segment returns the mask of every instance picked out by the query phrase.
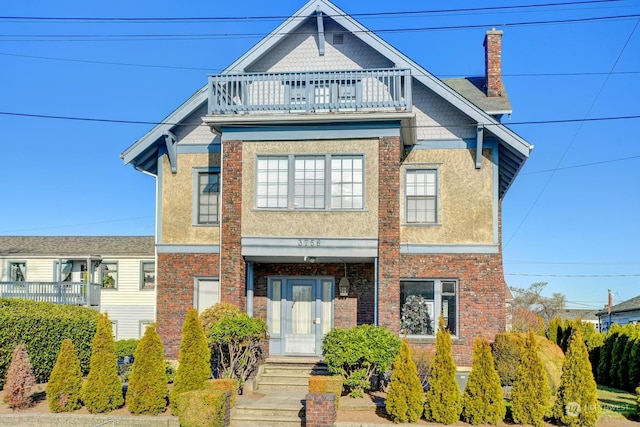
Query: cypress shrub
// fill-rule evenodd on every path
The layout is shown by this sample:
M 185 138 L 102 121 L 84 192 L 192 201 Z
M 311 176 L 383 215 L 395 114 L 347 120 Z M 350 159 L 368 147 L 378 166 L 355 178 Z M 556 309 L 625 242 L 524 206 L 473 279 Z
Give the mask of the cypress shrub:
M 445 328 L 443 317 L 440 315 L 438 331 L 436 337 L 436 354 L 431 366 L 431 376 L 429 382 L 429 388 L 426 393 L 425 399 L 424 414 L 426 419 L 446 424 L 451 424 L 456 422 L 460 419 L 461 409 L 461 394 L 456 379 L 456 366 L 452 354 L 452 344 L 450 334 Z
M 629 336 L 625 344 L 621 361 L 620 362 L 620 367 L 617 373 L 617 379 L 621 389 L 625 390 L 631 393 L 633 393 L 638 384 L 639 383 L 633 383 L 632 380 L 630 370 L 632 362 L 631 358 L 631 354 L 636 340 L 634 336 Z
M 613 347 L 618 336 L 619 330 L 619 326 L 613 323 L 606 336 L 600 351 L 600 356 L 598 361 L 597 376 L 597 383 L 602 385 L 609 386 L 611 385 L 610 374 L 611 362 Z
M 5 401 L 11 409 L 23 409 L 31 406 L 33 402 L 32 399 L 32 387 L 37 383 L 29 359 L 29 355 L 24 344 L 18 344 L 13 351 L 11 362 L 8 369 L 5 387 Z
M 37 381 L 41 383 L 47 382 L 57 358 L 63 339 L 68 338 L 73 342 L 79 357 L 83 374 L 87 374 L 89 370 L 89 361 L 91 353 L 91 342 L 96 330 L 97 318 L 99 313 L 92 309 L 75 306 L 69 306 L 15 299 L 0 299 L 0 390 L 3 386 L 13 350 L 19 343 L 24 343 L 30 354 L 30 361 Z
M 49 381 L 46 388 L 46 394 L 49 408 L 53 413 L 64 412 L 70 412 L 80 408 L 81 406 L 82 373 L 80 367 L 80 362 L 72 342 L 70 339 L 64 339 L 62 343 L 58 357 L 51 373 Z
M 395 359 L 392 371 L 391 380 L 388 389 L 385 403 L 386 411 L 394 423 L 416 422 L 420 418 L 423 412 L 423 392 L 422 385 L 418 376 L 416 366 L 411 357 L 411 350 L 408 342 L 404 339 L 401 345 L 400 352 Z
M 200 390 L 204 387 L 204 382 L 211 377 L 210 358 L 210 352 L 202 325 L 199 319 L 197 310 L 192 308 L 187 311 L 185 321 L 182 328 L 182 336 L 179 351 L 179 363 L 173 387 L 170 393 L 170 403 L 172 411 L 178 411 L 176 398 L 181 393 L 194 390 Z
M 136 415 L 143 414 L 149 414 L 156 415 L 165 411 L 167 404 L 168 390 L 164 356 L 164 347 L 154 324 L 147 327 L 144 334 L 137 347 L 134 356 L 134 361 L 126 395 L 126 405 L 130 412 Z
M 94 413 L 102 413 L 114 410 L 122 406 L 124 402 L 122 390 L 122 384 L 118 375 L 117 366 L 117 361 L 111 323 L 106 314 L 100 314 L 98 321 L 97 329 L 92 344 L 92 350 L 90 362 L 90 371 L 82 389 L 82 400 L 89 412 Z
M 411 355 L 412 359 L 416 366 L 418 378 L 419 378 L 423 388 L 424 392 L 427 388 L 430 375 L 430 366 L 435 356 L 435 349 L 431 348 L 426 349 L 416 348 L 411 348 Z
M 520 424 L 530 424 L 537 427 L 541 427 L 544 423 L 543 419 L 547 413 L 551 396 L 551 391 L 549 387 L 543 364 L 537 352 L 537 343 L 536 338 L 533 332 L 529 332 L 521 353 L 520 361 L 518 365 L 517 376 L 514 382 L 512 392 L 511 410 L 514 423 Z
M 637 337 L 634 341 L 630 356 L 629 371 L 629 382 L 631 386 L 636 385 L 640 385 L 640 337 Z
M 625 380 L 622 376 L 627 376 L 629 372 L 623 372 L 623 363 L 625 347 L 629 339 L 627 332 L 623 330 L 617 337 L 613 345 L 611 355 L 611 362 L 609 372 L 609 378 L 611 387 L 619 389 L 624 389 Z
M 226 391 L 202 390 L 193 390 L 181 393 L 176 398 L 176 407 L 179 414 L 179 422 L 181 427 L 223 427 L 225 424 L 226 400 Z
M 489 342 L 483 338 L 477 338 L 474 344 L 472 368 L 462 398 L 462 419 L 466 422 L 473 425 L 486 424 L 497 424 L 503 421 L 506 413 L 500 379 L 495 369 L 494 362 Z
M 554 317 L 556 318 L 551 319 L 547 331 L 547 337 L 551 342 L 555 343 L 559 346 L 561 346 L 562 338 L 564 331 L 562 318 L 558 317 Z
M 582 337 L 580 329 L 575 329 L 570 341 L 563 367 L 561 382 L 552 412 L 555 419 L 565 425 L 576 425 L 590 427 L 595 427 L 599 416 L 599 407 L 597 397 L 597 386 L 593 376 L 591 367 L 589 362 L 587 349 Z

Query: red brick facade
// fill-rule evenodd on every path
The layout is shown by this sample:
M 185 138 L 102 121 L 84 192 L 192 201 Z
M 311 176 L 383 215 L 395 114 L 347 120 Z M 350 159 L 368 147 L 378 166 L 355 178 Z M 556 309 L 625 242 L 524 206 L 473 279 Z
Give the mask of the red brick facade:
M 378 323 L 396 333 L 400 331 L 400 280 L 405 279 L 452 279 L 458 283 L 457 301 L 458 309 L 458 335 L 453 341 L 454 358 L 459 366 L 470 366 L 473 341 L 476 336 L 485 336 L 492 340 L 495 334 L 504 330 L 506 322 L 505 303 L 505 288 L 501 254 L 448 254 L 400 255 L 400 168 L 402 144 L 399 137 L 379 138 L 378 299 Z M 186 310 L 193 305 L 194 276 L 216 276 L 220 278 L 222 301 L 233 303 L 246 310 L 246 277 L 247 267 L 241 251 L 242 171 L 242 141 L 225 141 L 223 147 L 222 198 L 221 246 L 219 254 L 158 254 L 158 298 L 157 307 L 159 332 L 164 341 L 167 358 L 177 358 L 182 324 Z M 375 265 L 371 262 L 348 264 L 348 275 L 351 285 L 348 297 L 339 297 L 337 285 L 344 272 L 344 264 L 314 263 L 285 264 L 271 263 L 254 263 L 252 267 L 254 288 L 253 315 L 267 320 L 268 277 L 333 277 L 335 281 L 334 326 L 345 328 L 360 324 L 374 324 L 376 317 L 376 290 Z M 435 338 L 413 339 L 412 345 L 423 347 L 435 345 Z
M 218 254 L 205 254 L 159 253 L 158 257 L 157 274 L 157 325 L 158 333 L 162 337 L 165 348 L 165 356 L 170 359 L 177 359 L 179 350 L 181 335 L 181 330 L 187 310 L 193 306 L 194 300 L 194 277 L 218 277 L 220 261 Z

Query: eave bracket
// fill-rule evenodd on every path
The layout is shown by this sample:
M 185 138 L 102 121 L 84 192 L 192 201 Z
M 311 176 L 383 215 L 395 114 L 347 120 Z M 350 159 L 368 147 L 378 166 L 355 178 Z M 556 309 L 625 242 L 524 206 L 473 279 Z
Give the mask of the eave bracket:
M 165 139 L 165 143 L 170 164 L 172 173 L 177 173 L 177 139 L 175 135 L 171 131 L 167 131 L 164 135 Z

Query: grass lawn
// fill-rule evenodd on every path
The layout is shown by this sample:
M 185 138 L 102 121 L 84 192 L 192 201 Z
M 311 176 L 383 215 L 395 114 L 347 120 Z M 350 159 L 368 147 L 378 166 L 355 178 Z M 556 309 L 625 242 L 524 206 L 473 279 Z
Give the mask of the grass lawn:
M 617 417 L 631 419 L 638 419 L 636 395 L 625 391 L 598 385 L 598 400 L 602 408 L 602 416 L 607 416 L 613 418 Z

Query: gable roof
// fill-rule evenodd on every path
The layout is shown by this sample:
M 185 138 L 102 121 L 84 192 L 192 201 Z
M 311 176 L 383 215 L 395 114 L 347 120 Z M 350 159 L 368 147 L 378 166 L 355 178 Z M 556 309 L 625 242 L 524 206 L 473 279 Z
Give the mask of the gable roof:
M 618 313 L 632 311 L 640 311 L 640 295 L 613 306 L 611 307 L 611 313 Z M 608 311 L 606 308 L 603 310 L 598 312 L 596 315 L 600 317 L 604 315 L 608 315 Z
M 56 257 L 85 257 L 90 255 L 106 257 L 129 256 L 155 256 L 155 241 L 153 236 L 18 236 L 0 236 L 0 257 L 20 259 L 26 257 L 39 257 L 43 256 Z
M 330 18 L 388 59 L 398 67 L 411 69 L 412 77 L 483 127 L 500 140 L 499 156 L 501 165 L 500 174 L 500 196 L 504 195 L 528 157 L 533 147 L 522 138 L 502 124 L 487 111 L 475 104 L 460 93 L 390 45 L 328 0 L 309 0 L 306 4 L 224 70 L 220 74 L 241 73 L 288 35 L 295 31 L 306 19 L 319 11 Z M 163 142 L 163 136 L 167 134 L 175 124 L 183 120 L 195 110 L 207 102 L 207 86 L 205 85 L 159 124 L 121 154 L 125 165 L 131 163 L 139 170 L 157 174 L 157 165 L 154 161 Z M 466 90 L 471 91 L 467 84 L 461 83 L 462 91 Z

